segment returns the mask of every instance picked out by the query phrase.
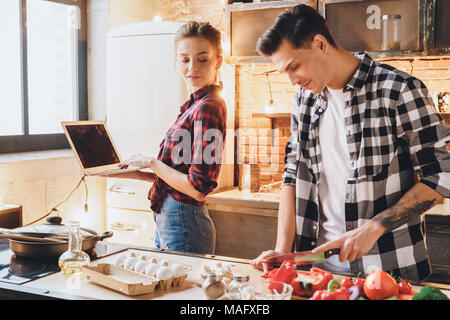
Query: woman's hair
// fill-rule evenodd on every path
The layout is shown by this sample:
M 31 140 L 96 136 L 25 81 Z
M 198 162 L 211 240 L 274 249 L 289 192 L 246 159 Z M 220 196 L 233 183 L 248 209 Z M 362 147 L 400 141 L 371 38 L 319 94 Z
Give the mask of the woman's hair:
M 264 55 L 270 56 L 278 49 L 283 39 L 287 39 L 295 48 L 306 48 L 310 46 L 311 42 L 316 34 L 322 34 L 333 47 L 337 47 L 336 43 L 328 29 L 324 18 L 313 8 L 307 5 L 300 4 L 280 14 L 274 24 L 258 39 L 257 46 L 258 52 Z
M 178 44 L 180 40 L 187 38 L 198 37 L 204 38 L 210 42 L 216 52 L 218 57 L 222 56 L 223 53 L 221 41 L 221 33 L 207 22 L 199 22 L 193 21 L 184 24 L 180 27 L 175 36 L 175 48 Z

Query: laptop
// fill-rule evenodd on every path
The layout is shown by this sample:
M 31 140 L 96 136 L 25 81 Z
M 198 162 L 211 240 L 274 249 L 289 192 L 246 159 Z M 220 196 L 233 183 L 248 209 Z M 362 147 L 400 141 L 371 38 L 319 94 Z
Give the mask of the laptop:
M 66 136 L 83 172 L 86 176 L 120 173 L 139 170 L 141 168 L 135 167 L 129 167 L 126 169 L 120 169 L 118 165 L 122 160 L 106 126 L 105 121 L 65 121 L 61 123 Z

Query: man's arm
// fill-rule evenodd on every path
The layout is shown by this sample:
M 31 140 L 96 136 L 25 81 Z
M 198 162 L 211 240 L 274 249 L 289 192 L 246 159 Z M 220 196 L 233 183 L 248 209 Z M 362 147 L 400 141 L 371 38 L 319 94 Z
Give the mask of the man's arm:
M 294 240 L 296 228 L 295 219 L 295 185 L 284 185 L 281 190 L 278 216 L 277 237 L 275 250 L 268 250 L 261 253 L 256 259 L 252 260 L 250 264 L 255 268 L 262 269 L 262 265 L 261 261 L 275 255 L 283 254 L 291 252 L 292 244 Z
M 419 182 L 412 187 L 395 205 L 387 209 L 373 218 L 372 221 L 376 222 L 385 228 L 385 232 L 390 232 L 404 224 L 411 219 L 420 215 L 425 212 L 444 199 L 444 197 L 433 189 L 422 183 Z
M 418 182 L 393 206 L 382 212 L 373 218 L 367 223 L 356 229 L 345 233 L 342 237 L 336 240 L 328 242 L 312 250 L 314 254 L 335 248 L 340 248 L 339 260 L 343 262 L 347 260 L 351 262 L 362 257 L 370 251 L 377 241 L 384 233 L 392 231 L 405 223 L 414 217 L 419 216 L 428 210 L 445 197 L 423 183 Z
M 291 252 L 292 244 L 294 240 L 296 228 L 295 211 L 295 186 L 291 185 L 286 185 L 282 187 L 280 196 L 280 200 L 278 216 L 277 239 L 275 251 L 285 253 Z

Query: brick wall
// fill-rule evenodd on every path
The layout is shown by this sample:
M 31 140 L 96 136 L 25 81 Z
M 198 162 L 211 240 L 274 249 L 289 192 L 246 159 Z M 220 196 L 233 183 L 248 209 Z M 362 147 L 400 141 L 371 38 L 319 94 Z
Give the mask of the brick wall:
M 236 74 L 235 83 L 236 127 L 239 131 L 237 137 L 237 159 L 239 164 L 251 164 L 250 176 L 252 189 L 257 190 L 260 186 L 276 181 L 280 181 L 284 167 L 284 148 L 290 133 L 290 119 L 274 119 L 274 145 L 272 145 L 271 128 L 271 119 L 252 116 L 254 112 L 266 112 L 266 105 L 270 95 L 265 72 L 275 69 L 274 65 L 270 63 L 254 63 L 235 66 Z M 450 56 L 437 56 L 433 57 L 393 58 L 378 60 L 412 74 L 422 80 L 431 92 L 450 92 Z M 160 0 L 164 19 L 183 22 L 194 20 L 207 21 L 220 30 L 225 31 L 225 10 L 226 0 Z M 290 112 L 292 101 L 296 88 L 291 85 L 286 75 L 275 72 L 269 75 L 271 83 L 274 106 L 273 112 Z

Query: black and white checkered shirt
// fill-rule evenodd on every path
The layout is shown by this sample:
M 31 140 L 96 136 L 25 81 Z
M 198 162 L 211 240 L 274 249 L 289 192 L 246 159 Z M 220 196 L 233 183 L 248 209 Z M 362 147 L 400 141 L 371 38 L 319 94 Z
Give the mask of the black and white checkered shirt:
M 446 197 L 450 197 L 450 156 L 445 144 L 450 140 L 450 127 L 445 125 L 441 117 L 433 111 L 431 98 L 424 84 L 412 76 L 387 65 L 374 62 L 366 53 L 357 53 L 361 63 L 350 80 L 344 88 L 344 92 L 350 92 L 350 99 L 345 102 L 345 128 L 351 163 L 346 186 L 345 213 L 345 229 L 349 231 L 357 228 L 396 203 L 417 181 L 415 171 L 419 173 L 420 181 Z M 318 126 L 322 115 L 327 110 L 327 101 L 324 93 L 316 94 L 300 88 L 295 97 L 291 118 L 291 136 L 287 144 L 283 185 L 296 185 L 296 232 L 295 243 L 296 251 L 310 250 L 317 246 L 319 231 L 319 187 L 322 168 Z M 352 273 L 367 273 L 380 268 L 407 279 L 421 280 L 430 274 L 430 267 L 421 227 L 420 217 L 415 217 L 392 232 L 384 234 L 366 255 L 350 264 Z

